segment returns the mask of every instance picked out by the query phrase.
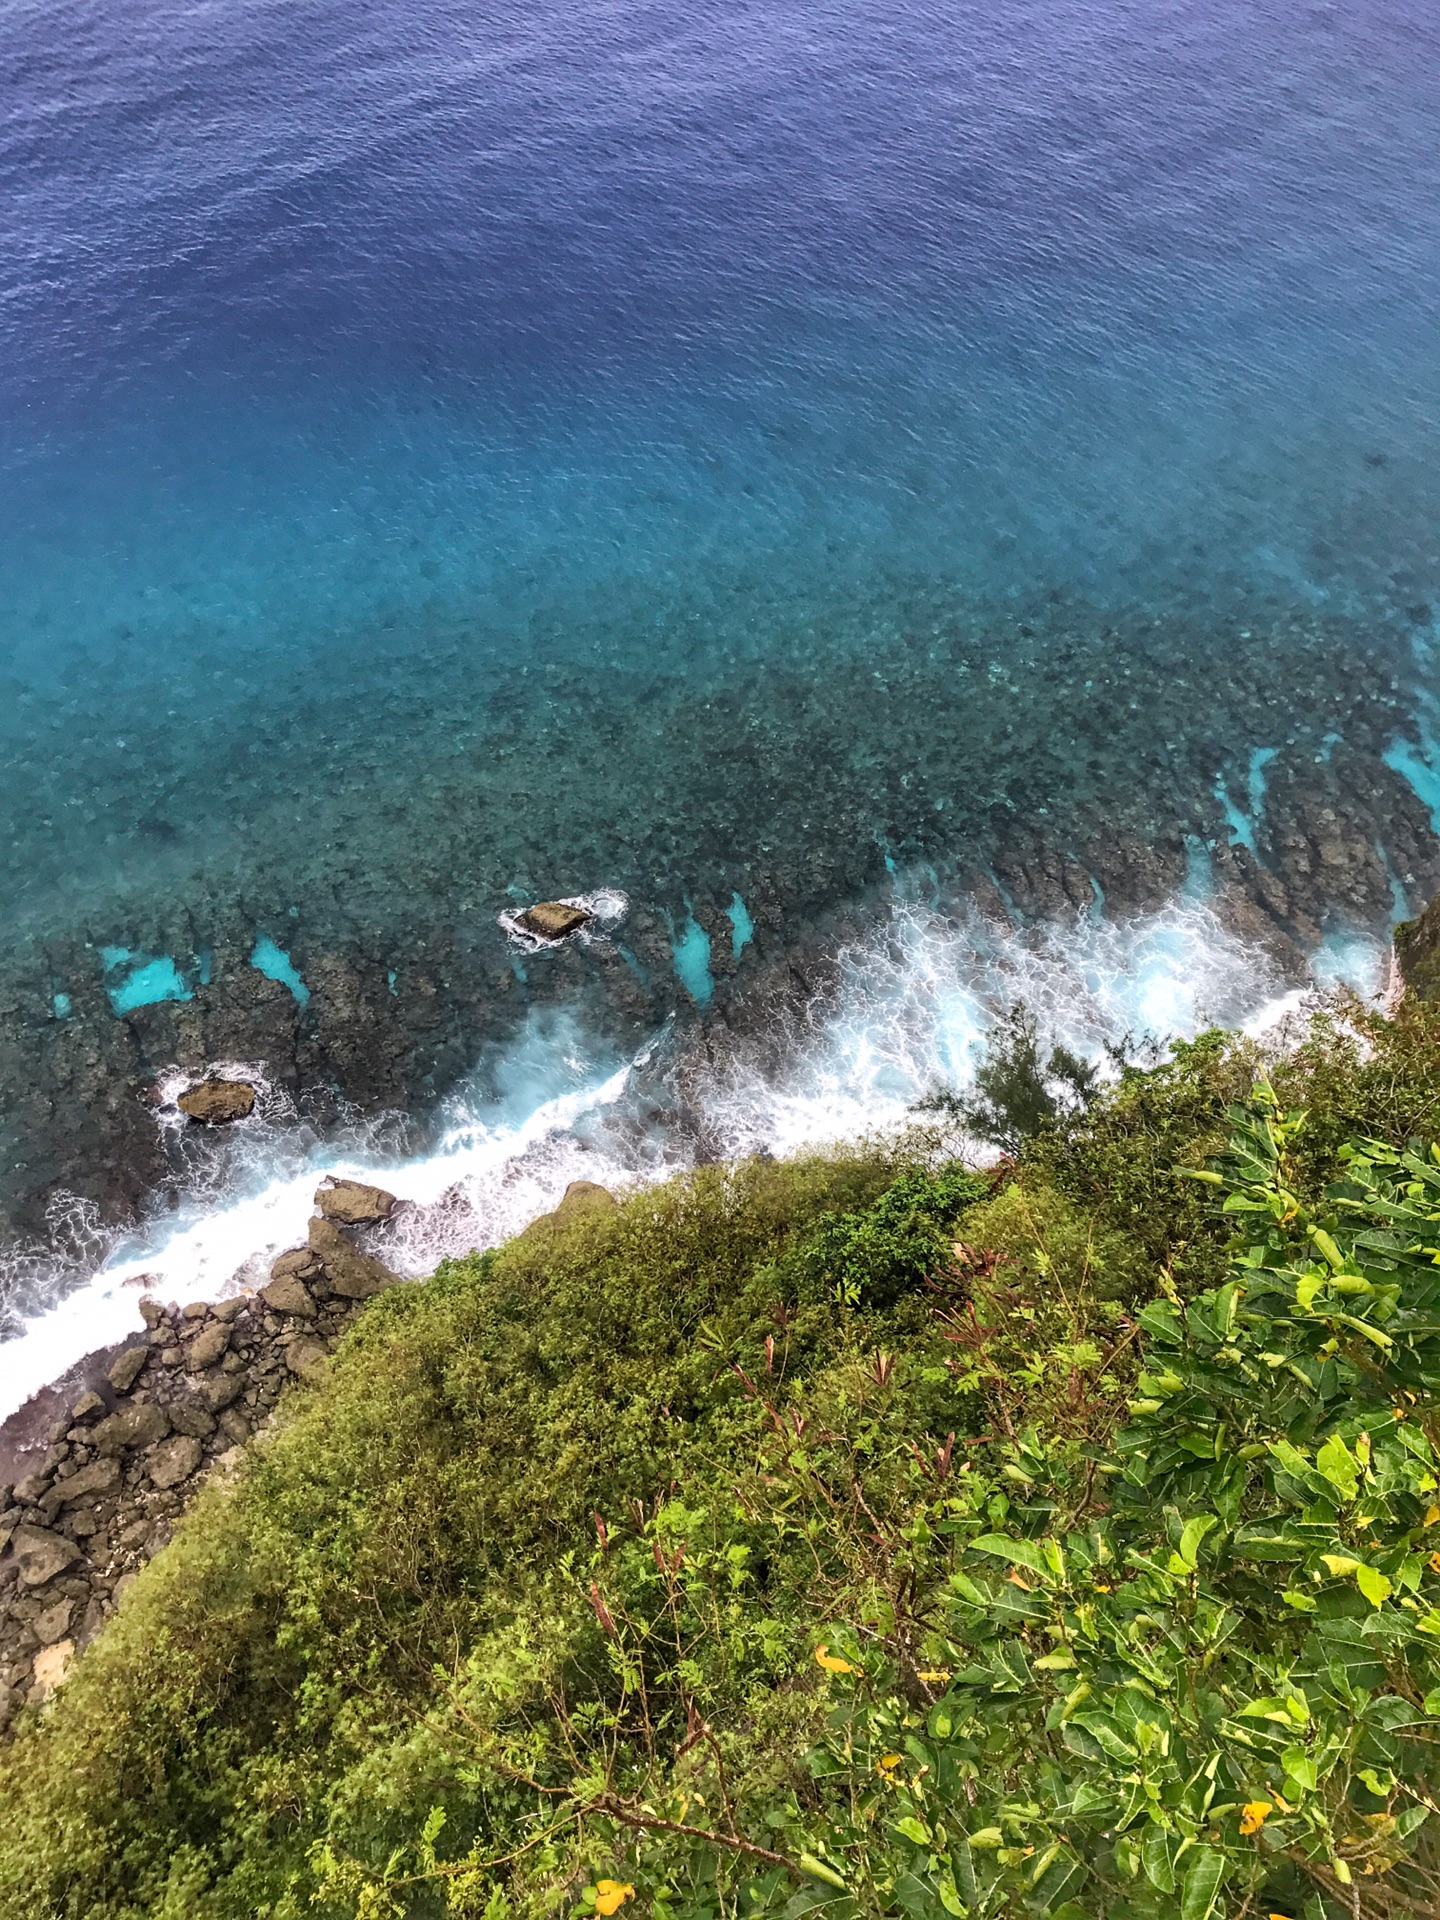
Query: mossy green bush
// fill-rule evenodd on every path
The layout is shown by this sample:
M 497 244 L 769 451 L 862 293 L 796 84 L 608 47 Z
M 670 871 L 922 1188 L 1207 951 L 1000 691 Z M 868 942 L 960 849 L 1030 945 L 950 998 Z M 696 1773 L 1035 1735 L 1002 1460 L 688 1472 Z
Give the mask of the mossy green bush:
M 148 1920 L 640 1912 L 686 1920 L 761 1912 L 1213 1919 L 1268 1911 L 1321 1920 L 1427 1911 L 1429 1758 L 1427 1451 L 1437 1437 L 1420 1258 L 1395 1241 L 1429 1232 L 1384 1210 L 1430 1205 L 1430 1162 L 1393 1159 L 1435 1110 L 1437 1021 L 1420 1009 L 1396 1021 L 1336 1016 L 1280 1060 L 1213 1033 L 1039 1121 L 1012 1161 L 981 1175 L 945 1159 L 937 1134 L 785 1163 L 704 1169 L 605 1212 L 549 1225 L 372 1303 L 331 1364 L 228 1485 L 207 1491 L 50 1705 L 24 1719 L 0 1759 L 0 1916 L 7 1920 Z M 1225 1163 L 1240 1212 L 1200 1179 L 1238 1125 L 1270 1128 L 1271 1160 Z M 1377 1651 L 1340 1686 L 1314 1650 L 1315 1615 Z M 1294 1724 L 1280 1747 L 1243 1707 L 1269 1697 Z M 1264 1527 L 1299 1551 L 1275 1566 L 1246 1557 Z M 1223 1720 L 1262 1735 L 1253 1778 Z M 1369 1702 L 1403 1700 L 1413 1718 L 1371 1727 Z M 1265 1065 L 1277 1091 L 1258 1117 L 1243 1105 Z

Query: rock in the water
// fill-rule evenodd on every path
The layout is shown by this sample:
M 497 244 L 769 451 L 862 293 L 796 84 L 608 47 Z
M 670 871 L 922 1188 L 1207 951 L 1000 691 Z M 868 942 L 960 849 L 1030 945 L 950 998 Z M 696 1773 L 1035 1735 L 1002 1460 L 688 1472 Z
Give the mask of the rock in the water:
M 313 1377 L 324 1364 L 328 1356 L 326 1347 L 317 1339 L 305 1337 L 292 1341 L 285 1351 L 286 1366 L 301 1379 L 307 1380 Z
M 60 1481 L 57 1488 L 63 1506 L 70 1506 L 89 1499 L 98 1493 L 107 1491 L 117 1483 L 120 1471 L 118 1461 L 112 1457 L 102 1456 L 67 1479 Z
M 370 1224 L 389 1218 L 396 1205 L 395 1196 L 384 1190 L 349 1179 L 337 1179 L 322 1185 L 316 1192 L 315 1201 L 322 1215 L 341 1224 L 356 1225 Z
M 125 1349 L 111 1365 L 107 1377 L 112 1388 L 118 1393 L 128 1393 L 133 1387 L 149 1357 L 150 1348 L 146 1345 L 134 1345 Z
M 1394 948 L 1406 992 L 1422 1001 L 1440 999 L 1440 895 L 1436 895 L 1416 919 L 1400 923 L 1395 927 L 1393 936 Z
M 187 1434 L 179 1434 L 155 1447 L 150 1452 L 146 1462 L 151 1479 L 158 1488 L 165 1490 L 175 1487 L 190 1477 L 200 1463 L 202 1448 L 199 1440 Z
M 541 902 L 517 916 L 516 924 L 527 932 L 542 939 L 557 941 L 566 937 L 591 921 L 593 915 L 583 909 L 559 902 Z
M 322 1217 L 309 1222 L 309 1245 L 319 1259 L 334 1292 L 347 1299 L 366 1299 L 398 1283 L 399 1277 L 377 1260 L 360 1252 L 333 1222 Z
M 184 1366 L 188 1372 L 201 1372 L 218 1363 L 228 1349 L 231 1330 L 225 1323 L 211 1322 L 185 1346 Z
M 66 1639 L 43 1648 L 34 1661 L 31 1699 L 42 1701 L 68 1678 L 74 1659 L 75 1648 L 72 1640 Z
M 26 1525 L 16 1529 L 12 1542 L 22 1582 L 27 1586 L 41 1586 L 72 1565 L 81 1557 L 79 1547 L 63 1536 L 44 1528 Z
M 293 1274 L 285 1274 L 273 1280 L 262 1289 L 261 1297 L 269 1310 L 276 1313 L 309 1318 L 316 1317 L 317 1304 L 301 1279 Z M 312 1261 L 315 1270 L 319 1272 L 319 1262 Z
M 129 1407 L 105 1419 L 94 1430 L 95 1443 L 103 1454 L 115 1454 L 128 1449 L 153 1445 L 169 1431 L 168 1418 L 162 1409 L 152 1404 L 142 1404 Z
M 199 1083 L 178 1097 L 177 1105 L 189 1118 L 206 1125 L 226 1124 L 248 1117 L 254 1109 L 257 1090 L 248 1083 L 213 1077 Z

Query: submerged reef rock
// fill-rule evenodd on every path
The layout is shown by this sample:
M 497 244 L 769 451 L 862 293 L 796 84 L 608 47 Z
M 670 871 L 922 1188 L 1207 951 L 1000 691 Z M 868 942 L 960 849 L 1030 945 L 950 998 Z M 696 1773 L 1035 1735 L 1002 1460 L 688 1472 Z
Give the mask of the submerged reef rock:
M 1417 918 L 1396 925 L 1393 938 L 1396 957 L 1406 992 L 1421 1000 L 1440 1000 L 1440 894 L 1436 894 Z
M 519 915 L 515 924 L 533 936 L 552 941 L 561 940 L 590 922 L 595 917 L 586 910 L 560 902 L 542 902 Z
M 189 1118 L 207 1126 L 227 1124 L 248 1117 L 254 1110 L 257 1090 L 249 1083 L 209 1077 L 178 1097 L 177 1105 Z
M 350 1179 L 331 1179 L 316 1191 L 315 1202 L 324 1218 L 343 1224 L 360 1225 L 377 1223 L 390 1217 L 396 1206 L 395 1196 L 384 1190 Z

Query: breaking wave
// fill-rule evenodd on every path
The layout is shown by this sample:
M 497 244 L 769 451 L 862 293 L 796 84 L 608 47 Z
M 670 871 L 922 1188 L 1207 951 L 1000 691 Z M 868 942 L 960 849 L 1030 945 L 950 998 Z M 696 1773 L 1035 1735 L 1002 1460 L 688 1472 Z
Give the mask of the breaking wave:
M 321 1139 L 284 1098 L 264 1088 L 254 1118 L 233 1129 L 176 1202 L 125 1233 L 106 1235 L 81 1202 L 55 1213 L 56 1244 L 44 1258 L 31 1252 L 22 1325 L 0 1349 L 0 1419 L 84 1356 L 136 1329 L 142 1293 L 183 1304 L 262 1284 L 275 1254 L 303 1241 L 318 1178 L 334 1173 L 382 1183 L 406 1203 L 384 1230 L 383 1257 L 407 1276 L 429 1272 L 438 1259 L 497 1244 L 556 1203 L 571 1180 L 585 1178 L 624 1190 L 712 1154 L 784 1153 L 902 1126 L 925 1095 L 969 1084 L 997 1018 L 1024 1002 L 1047 1039 L 1095 1060 L 1123 1041 L 1164 1043 L 1215 1023 L 1261 1031 L 1304 1009 L 1308 996 L 1341 983 L 1370 998 L 1384 989 L 1385 951 L 1375 938 L 1337 935 L 1312 958 L 1309 983 L 1288 980 L 1275 960 L 1229 932 L 1209 905 L 1183 898 L 1157 914 L 1112 922 L 1098 913 L 1017 933 L 965 908 L 952 912 L 898 900 L 878 930 L 837 953 L 834 987 L 779 1034 L 740 1034 L 717 1065 L 689 1065 L 683 1031 L 667 1027 L 625 1059 L 589 1037 L 573 1012 L 532 1013 L 509 1047 L 443 1103 L 418 1150 L 395 1115 Z M 686 1125 L 676 1124 L 675 1082 L 684 1077 Z

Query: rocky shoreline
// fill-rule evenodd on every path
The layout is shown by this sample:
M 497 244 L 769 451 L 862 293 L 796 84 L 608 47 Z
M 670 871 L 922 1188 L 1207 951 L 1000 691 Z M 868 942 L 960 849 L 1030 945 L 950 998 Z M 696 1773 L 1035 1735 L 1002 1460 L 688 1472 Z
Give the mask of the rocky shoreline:
M 23 1703 L 38 1704 L 65 1678 L 74 1659 L 99 1632 L 138 1571 L 169 1539 L 175 1520 L 209 1477 L 229 1471 L 244 1444 L 263 1428 L 288 1386 L 314 1377 L 365 1301 L 399 1281 L 399 1276 L 357 1244 L 347 1228 L 380 1226 L 395 1210 L 393 1195 L 350 1181 L 331 1181 L 319 1188 L 307 1245 L 279 1256 L 259 1291 L 177 1309 L 145 1296 L 139 1303 L 144 1329 L 120 1347 L 96 1353 L 0 1428 L 0 1483 L 0 1731 Z
M 313 1379 L 366 1301 L 402 1281 L 377 1253 L 402 1207 L 389 1192 L 353 1180 L 329 1178 L 318 1188 L 305 1244 L 279 1255 L 264 1286 L 214 1302 L 170 1307 L 146 1295 L 138 1303 L 144 1328 L 120 1345 L 91 1355 L 0 1426 L 0 1733 L 24 1704 L 41 1705 L 104 1625 L 141 1567 L 169 1541 L 176 1520 L 207 1480 L 231 1469 L 289 1390 Z M 1439 894 L 1422 915 L 1396 929 L 1395 948 L 1403 992 L 1420 999 L 1440 998 L 1440 899 Z M 208 1125 L 247 1113 L 249 1088 L 212 1080 L 199 1088 L 196 1118 Z M 531 1223 L 528 1233 L 585 1208 L 615 1204 L 605 1188 L 575 1181 L 554 1213 Z

